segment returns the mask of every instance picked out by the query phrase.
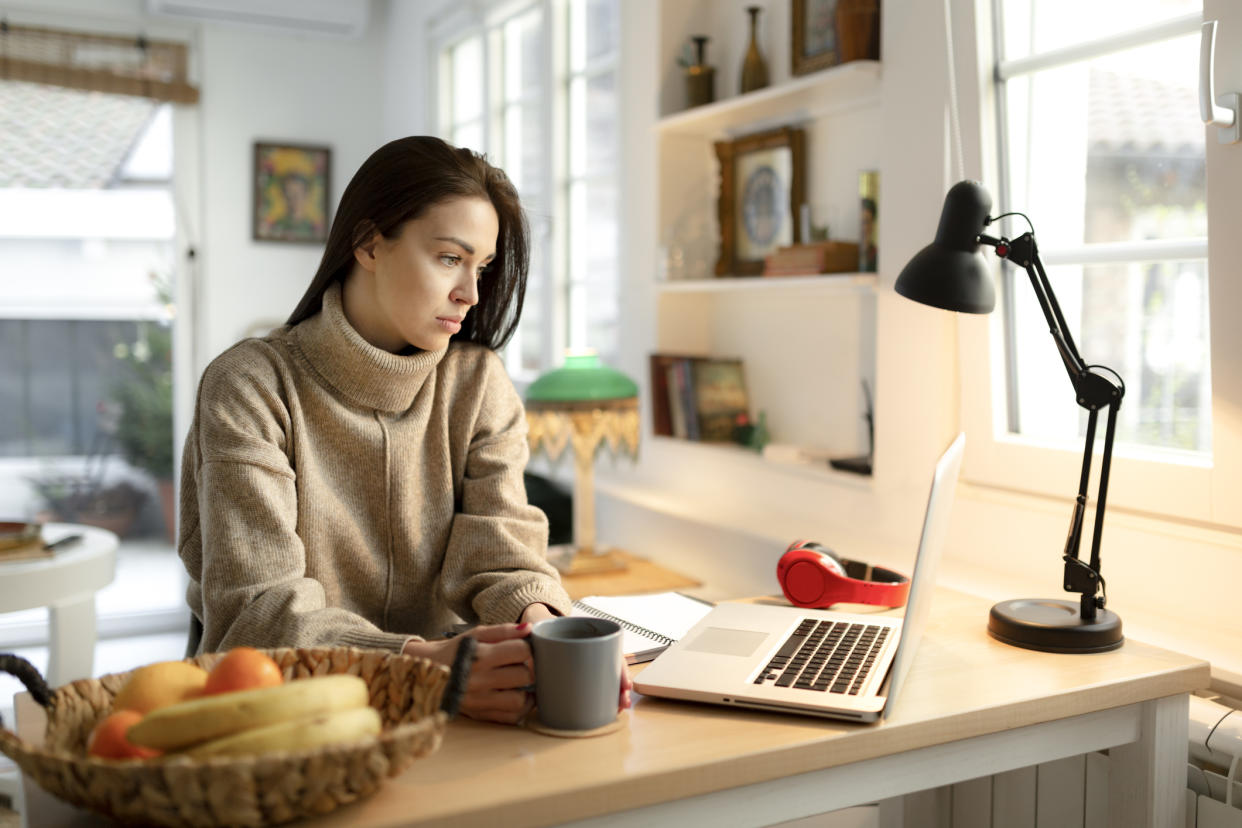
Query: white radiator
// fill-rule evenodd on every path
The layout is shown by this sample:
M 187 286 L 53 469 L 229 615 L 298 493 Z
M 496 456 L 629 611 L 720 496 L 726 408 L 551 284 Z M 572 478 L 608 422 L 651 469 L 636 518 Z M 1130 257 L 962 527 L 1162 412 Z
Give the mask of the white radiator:
M 1242 762 L 1242 711 L 1223 697 L 1205 698 L 1192 696 L 1190 700 L 1187 828 L 1242 828 L 1242 782 L 1238 781 L 1239 766 Z
M 901 828 L 1103 828 L 1109 824 L 1107 811 L 1109 756 L 1102 752 L 1078 756 L 906 796 L 901 803 Z M 1188 736 L 1187 795 L 1186 828 L 1242 828 L 1242 728 L 1242 711 L 1237 700 L 1219 696 L 1207 698 L 1191 696 Z M 817 828 L 828 828 L 836 823 L 824 820 Z

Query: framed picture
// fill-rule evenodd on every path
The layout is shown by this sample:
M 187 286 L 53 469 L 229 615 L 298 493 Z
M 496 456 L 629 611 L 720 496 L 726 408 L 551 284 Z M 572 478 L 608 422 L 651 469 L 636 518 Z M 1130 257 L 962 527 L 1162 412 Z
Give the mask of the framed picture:
M 276 241 L 302 243 L 321 243 L 326 241 L 329 223 L 328 213 L 331 152 L 330 147 L 277 143 L 255 142 L 254 149 L 253 184 L 254 189 L 253 238 L 259 241 Z
M 805 132 L 799 128 L 783 127 L 778 129 L 714 144 L 720 167 L 720 187 L 718 199 L 718 213 L 721 247 L 715 270 L 717 275 L 754 275 L 763 272 L 765 257 L 779 248 L 800 242 L 798 211 L 804 200 L 804 174 Z
M 837 41 L 836 16 L 838 0 L 792 0 L 792 21 L 791 72 L 796 76 L 833 66 L 840 62 L 840 52 Z

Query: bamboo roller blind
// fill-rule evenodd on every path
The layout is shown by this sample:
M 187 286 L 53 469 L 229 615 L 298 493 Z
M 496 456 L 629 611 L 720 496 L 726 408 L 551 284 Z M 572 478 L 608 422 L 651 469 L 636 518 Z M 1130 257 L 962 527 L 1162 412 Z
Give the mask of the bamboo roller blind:
M 33 82 L 90 91 L 139 96 L 161 101 L 180 103 L 197 103 L 200 91 L 187 81 L 187 46 L 179 43 L 66 31 L 37 27 L 11 25 L 0 21 L 0 79 Z

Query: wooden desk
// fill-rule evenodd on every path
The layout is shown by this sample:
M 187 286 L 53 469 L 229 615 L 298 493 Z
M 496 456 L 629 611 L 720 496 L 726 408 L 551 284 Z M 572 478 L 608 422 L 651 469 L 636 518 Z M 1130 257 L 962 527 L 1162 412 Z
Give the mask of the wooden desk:
M 562 575 L 562 584 L 573 600 L 592 595 L 615 595 L 649 593 L 673 590 L 683 590 L 701 586 L 701 582 L 667 569 L 643 558 L 619 550 L 612 553 L 626 560 L 627 569 L 618 571 L 593 574 Z
M 1095 655 L 1056 655 L 1016 649 L 991 640 L 985 632 L 988 602 L 943 589 L 937 593 L 928 629 L 894 715 L 878 725 L 860 725 L 639 697 L 628 715 L 628 726 L 611 736 L 577 740 L 541 736 L 522 729 L 462 720 L 452 723 L 440 751 L 416 763 L 367 800 L 305 824 L 320 828 L 380 828 L 384 826 L 536 826 L 578 821 L 582 826 L 764 825 L 1109 748 L 1110 825 L 1116 828 L 1166 828 L 1183 823 L 1189 692 L 1208 685 L 1207 663 L 1130 640 L 1118 651 Z M 27 799 L 33 826 L 79 825 L 69 810 L 28 784 Z M 27 699 L 18 705 L 19 730 L 27 740 L 42 731 L 39 710 Z

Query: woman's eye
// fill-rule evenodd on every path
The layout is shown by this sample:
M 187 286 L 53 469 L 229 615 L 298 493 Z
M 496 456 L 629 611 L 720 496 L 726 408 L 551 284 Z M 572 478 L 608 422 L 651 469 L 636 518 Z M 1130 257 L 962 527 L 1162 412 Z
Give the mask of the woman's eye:
M 455 266 L 460 263 L 461 257 L 454 254 L 442 254 L 440 257 L 441 262 L 447 266 Z

